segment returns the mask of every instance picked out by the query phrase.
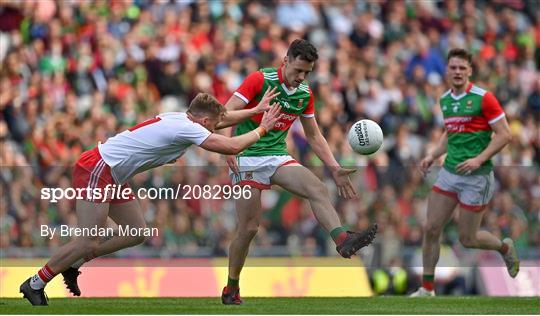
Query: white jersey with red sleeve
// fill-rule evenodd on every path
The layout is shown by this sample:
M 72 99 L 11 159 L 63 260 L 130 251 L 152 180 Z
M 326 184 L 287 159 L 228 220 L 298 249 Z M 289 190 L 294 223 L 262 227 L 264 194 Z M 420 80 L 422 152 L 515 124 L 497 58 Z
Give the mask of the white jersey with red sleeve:
M 104 143 L 98 145 L 99 152 L 102 158 L 111 169 L 112 176 L 117 184 L 123 184 L 135 174 L 172 162 L 181 157 L 191 144 L 200 145 L 212 133 L 201 125 L 190 120 L 185 113 L 173 112 L 159 114 L 154 118 L 143 122 L 129 129 L 110 138 Z

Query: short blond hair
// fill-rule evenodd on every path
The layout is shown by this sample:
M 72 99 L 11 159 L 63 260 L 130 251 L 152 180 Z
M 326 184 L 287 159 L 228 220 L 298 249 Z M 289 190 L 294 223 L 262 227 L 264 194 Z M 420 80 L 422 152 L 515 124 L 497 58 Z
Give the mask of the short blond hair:
M 226 111 L 225 107 L 213 96 L 207 93 L 198 93 L 195 97 L 191 102 L 187 111 L 187 112 L 196 117 L 199 117 L 207 115 L 213 118 L 217 118 L 221 119 Z

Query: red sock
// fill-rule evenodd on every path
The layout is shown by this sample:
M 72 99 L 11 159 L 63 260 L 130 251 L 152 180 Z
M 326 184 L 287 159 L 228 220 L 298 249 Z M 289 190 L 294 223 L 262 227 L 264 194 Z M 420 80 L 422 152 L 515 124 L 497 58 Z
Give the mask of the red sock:
M 429 291 L 433 291 L 434 289 L 434 275 L 423 275 L 422 283 L 422 287 L 427 290 Z
M 42 281 L 46 282 L 46 283 L 53 279 L 56 275 L 48 266 L 49 265 L 46 265 L 38 271 L 38 274 Z
M 504 255 L 505 254 L 508 252 L 509 248 L 509 247 L 506 243 L 502 242 L 502 245 L 499 251 L 500 251 L 500 253 Z
M 347 237 L 347 233 L 346 232 L 342 232 L 336 237 L 335 241 L 336 245 L 340 245 L 346 238 Z

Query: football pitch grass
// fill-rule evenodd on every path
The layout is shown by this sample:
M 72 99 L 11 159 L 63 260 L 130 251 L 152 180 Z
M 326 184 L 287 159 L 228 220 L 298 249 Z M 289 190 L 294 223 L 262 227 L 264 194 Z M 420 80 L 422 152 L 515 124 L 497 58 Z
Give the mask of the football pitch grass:
M 48 307 L 33 307 L 24 299 L 8 299 L 0 298 L 0 314 L 540 314 L 540 301 L 539 297 L 531 298 L 497 297 L 446 297 L 416 298 L 388 296 L 386 297 L 358 298 L 349 297 L 337 298 L 322 297 L 300 298 L 245 298 L 242 306 L 226 306 L 222 305 L 219 298 L 72 298 L 50 299 Z

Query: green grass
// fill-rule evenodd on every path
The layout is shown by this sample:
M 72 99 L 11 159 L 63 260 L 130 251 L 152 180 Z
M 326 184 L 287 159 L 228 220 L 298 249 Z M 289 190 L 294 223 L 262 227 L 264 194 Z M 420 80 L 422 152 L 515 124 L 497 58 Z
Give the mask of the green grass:
M 446 297 L 424 298 L 393 297 L 355 298 L 348 297 L 344 298 L 246 298 L 243 306 L 223 306 L 218 298 L 73 298 L 51 299 L 48 307 L 31 307 L 25 299 L 0 299 L 0 314 L 540 314 L 540 298 L 486 297 Z

